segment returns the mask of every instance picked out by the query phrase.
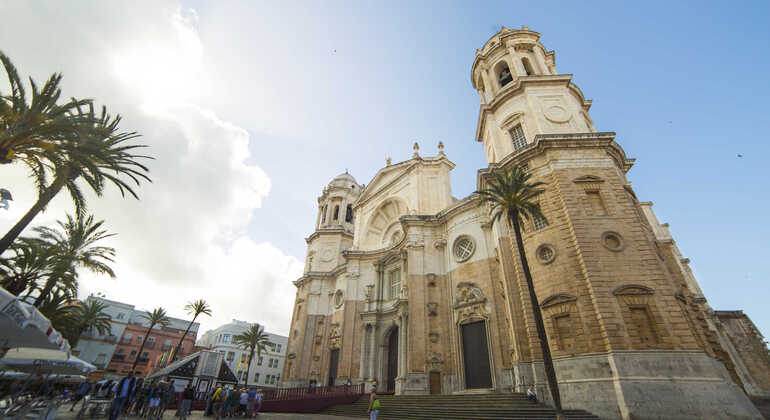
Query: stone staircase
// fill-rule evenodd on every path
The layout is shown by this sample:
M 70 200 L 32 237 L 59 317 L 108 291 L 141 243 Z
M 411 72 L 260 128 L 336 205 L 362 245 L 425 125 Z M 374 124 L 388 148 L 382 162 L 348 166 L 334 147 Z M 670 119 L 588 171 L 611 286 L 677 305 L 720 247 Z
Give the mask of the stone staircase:
M 403 396 L 383 395 L 378 396 L 381 402 L 381 409 L 377 420 L 525 420 L 556 419 L 554 410 L 544 405 L 528 401 L 525 394 L 521 393 L 508 394 L 441 395 L 407 395 Z M 354 403 L 333 405 L 323 410 L 322 414 L 367 418 L 368 395 L 364 395 Z M 599 420 L 597 416 L 582 410 L 565 410 L 566 420 Z

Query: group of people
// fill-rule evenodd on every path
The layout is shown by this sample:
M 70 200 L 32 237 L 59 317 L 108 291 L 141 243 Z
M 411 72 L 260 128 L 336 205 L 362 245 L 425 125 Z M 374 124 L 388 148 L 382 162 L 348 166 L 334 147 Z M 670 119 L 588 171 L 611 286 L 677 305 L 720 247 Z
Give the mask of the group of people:
M 238 389 L 232 389 L 229 387 L 220 386 L 211 394 L 206 412 L 207 415 L 214 415 L 217 420 L 227 417 L 233 418 L 238 417 L 250 418 L 257 416 L 261 409 L 264 396 L 261 389 L 248 389 L 244 388 Z

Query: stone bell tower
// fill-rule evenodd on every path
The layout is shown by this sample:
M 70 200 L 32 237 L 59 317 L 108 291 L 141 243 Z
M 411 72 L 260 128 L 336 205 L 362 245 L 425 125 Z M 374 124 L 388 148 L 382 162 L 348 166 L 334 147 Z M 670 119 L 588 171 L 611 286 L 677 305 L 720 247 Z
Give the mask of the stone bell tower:
M 556 371 L 563 405 L 567 408 L 584 408 L 606 419 L 699 418 L 755 418 L 758 414 L 706 341 L 698 314 L 692 312 L 686 298 L 695 291 L 665 263 L 663 250 L 626 175 L 634 163 L 615 140 L 614 132 L 596 132 L 589 111 L 591 104 L 567 74 L 557 74 L 554 53 L 540 44 L 540 34 L 523 27 L 519 31 L 503 27 L 478 50 L 471 70 L 471 81 L 482 99 L 475 139 L 482 144 L 490 167 L 478 172 L 478 189 L 484 189 L 491 171 L 518 166 L 532 175 L 532 180 L 543 182 L 544 192 L 536 199 L 545 218 L 526 221 L 522 235 Z M 540 396 L 549 397 L 538 336 L 518 249 L 505 220 L 494 222 L 492 231 L 496 245 L 510 346 L 503 367 L 509 370 L 514 390 L 523 391 L 534 383 Z

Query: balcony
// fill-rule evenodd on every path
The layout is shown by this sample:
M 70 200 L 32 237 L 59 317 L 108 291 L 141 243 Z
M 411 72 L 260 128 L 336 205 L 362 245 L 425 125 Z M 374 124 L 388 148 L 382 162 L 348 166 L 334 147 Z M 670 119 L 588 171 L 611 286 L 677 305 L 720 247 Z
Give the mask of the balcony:
M 112 343 L 116 343 L 118 339 L 118 337 L 114 335 L 109 335 L 104 337 L 105 340 Z
M 124 361 L 125 359 L 125 355 L 123 354 L 116 354 L 112 356 L 112 360 L 115 361 Z
M 140 357 L 138 360 L 138 362 L 139 364 L 143 363 L 147 363 L 149 360 L 149 358 L 145 357 Z
M 149 341 L 145 343 L 145 348 L 149 349 L 153 349 L 155 346 L 155 342 L 151 342 Z
M 171 347 L 171 345 L 169 345 L 163 344 L 165 345 L 161 345 L 163 346 L 161 347 L 163 351 L 166 351 L 170 349 Z

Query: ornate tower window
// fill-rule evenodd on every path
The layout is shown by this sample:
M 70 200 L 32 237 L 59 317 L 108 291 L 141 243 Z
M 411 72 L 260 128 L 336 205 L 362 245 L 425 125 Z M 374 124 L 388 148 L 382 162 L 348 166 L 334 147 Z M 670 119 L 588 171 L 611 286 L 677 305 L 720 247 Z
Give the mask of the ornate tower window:
M 390 296 L 391 299 L 395 299 L 399 297 L 401 286 L 401 269 L 396 269 L 389 272 Z
M 618 297 L 621 304 L 621 308 L 626 326 L 633 345 L 638 348 L 657 348 L 661 343 L 659 331 L 655 324 L 653 317 L 654 300 L 652 298 L 653 290 L 645 286 L 636 284 L 619 286 L 612 293 Z
M 471 238 L 467 236 L 462 236 L 456 240 L 453 249 L 455 257 L 458 262 L 462 262 L 467 260 L 473 255 L 475 248 L 475 244 Z
M 522 63 L 525 70 L 527 76 L 531 76 L 535 74 L 535 73 L 531 64 L 528 58 L 524 57 L 522 57 Z
M 526 140 L 521 124 L 518 124 L 509 130 L 515 152 L 525 147 L 527 144 Z
M 338 220 L 339 216 L 339 205 L 338 205 L 334 207 L 333 220 Z
M 498 82 L 501 88 L 512 82 L 512 75 L 509 68 L 507 64 L 502 63 L 498 70 Z
M 346 208 L 345 221 L 349 223 L 352 222 L 353 218 L 353 212 L 352 205 L 348 204 Z

